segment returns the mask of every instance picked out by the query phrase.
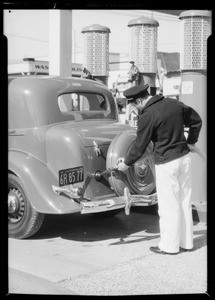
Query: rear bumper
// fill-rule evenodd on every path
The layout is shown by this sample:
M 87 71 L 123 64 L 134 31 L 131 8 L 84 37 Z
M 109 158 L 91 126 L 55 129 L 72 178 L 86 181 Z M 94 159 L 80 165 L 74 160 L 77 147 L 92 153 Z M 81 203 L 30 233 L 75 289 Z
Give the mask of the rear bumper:
M 62 187 L 57 187 L 52 185 L 53 191 L 58 195 L 63 195 L 67 197 L 75 203 L 80 210 L 80 214 L 95 213 L 102 212 L 119 209 L 124 208 L 125 210 L 125 214 L 128 215 L 130 214 L 130 206 L 148 206 L 153 205 L 157 203 L 157 193 L 152 194 L 148 195 L 131 195 L 127 186 L 124 189 L 124 195 L 119 197 L 115 196 L 108 198 L 103 197 L 103 199 L 81 200 L 81 198 L 78 194 L 78 189 L 72 186 Z
M 95 213 L 102 212 L 119 209 L 124 208 L 125 210 L 126 215 L 130 215 L 130 207 L 133 206 L 148 206 L 153 205 L 157 203 L 157 193 L 156 193 L 149 195 L 131 195 L 128 188 L 124 188 L 124 195 L 119 197 L 115 197 L 103 200 L 85 201 L 80 201 L 81 208 L 80 212 L 82 213 L 80 214 Z

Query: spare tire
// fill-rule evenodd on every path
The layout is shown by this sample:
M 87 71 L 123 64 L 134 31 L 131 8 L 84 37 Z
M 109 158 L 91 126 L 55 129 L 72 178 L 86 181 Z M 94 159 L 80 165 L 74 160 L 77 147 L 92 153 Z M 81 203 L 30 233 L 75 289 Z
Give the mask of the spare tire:
M 117 195 L 122 196 L 124 193 L 124 188 L 128 187 L 131 194 L 148 195 L 155 192 L 156 188 L 155 182 L 154 163 L 153 155 L 145 158 L 143 157 L 153 152 L 153 143 L 151 142 L 142 157 L 134 164 L 130 168 L 124 172 L 119 171 L 111 172 L 108 178 L 111 186 Z M 108 150 L 107 155 L 106 165 L 107 169 L 111 169 L 116 168 L 118 157 L 126 157 L 130 149 L 134 144 L 136 137 L 136 131 L 129 130 L 121 133 L 115 137 L 110 145 Z

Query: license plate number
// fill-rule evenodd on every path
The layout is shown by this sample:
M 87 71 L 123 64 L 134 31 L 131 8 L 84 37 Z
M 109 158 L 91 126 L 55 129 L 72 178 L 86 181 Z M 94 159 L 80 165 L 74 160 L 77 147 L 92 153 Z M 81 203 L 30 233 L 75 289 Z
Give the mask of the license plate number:
M 59 186 L 63 186 L 72 184 L 76 183 L 81 182 L 84 180 L 84 171 L 83 167 L 77 167 L 68 169 L 60 170 L 59 173 Z

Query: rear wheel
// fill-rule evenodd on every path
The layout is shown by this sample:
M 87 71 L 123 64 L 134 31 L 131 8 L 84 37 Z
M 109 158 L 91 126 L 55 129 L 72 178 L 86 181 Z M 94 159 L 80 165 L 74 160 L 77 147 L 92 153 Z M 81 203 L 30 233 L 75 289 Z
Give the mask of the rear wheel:
M 127 186 L 129 189 L 131 194 L 137 194 L 148 195 L 154 192 L 156 188 L 155 184 L 154 167 L 154 161 L 153 157 L 144 158 L 145 155 L 150 154 L 153 150 L 153 145 L 154 144 L 150 143 L 145 152 L 143 156 L 131 167 L 125 172 L 116 171 L 109 176 L 109 182 L 116 194 L 120 196 L 124 194 L 124 188 Z M 131 148 L 134 144 L 136 136 L 136 132 L 132 130 L 130 131 L 126 131 L 115 137 L 110 146 L 108 150 L 107 157 L 107 169 L 116 167 L 116 164 L 119 157 L 126 157 Z
M 8 183 L 8 225 L 9 237 L 18 238 L 20 239 L 29 237 L 35 234 L 40 228 L 42 224 L 44 219 L 44 215 L 36 211 L 31 205 L 24 190 L 23 184 L 19 178 L 13 174 L 9 174 Z

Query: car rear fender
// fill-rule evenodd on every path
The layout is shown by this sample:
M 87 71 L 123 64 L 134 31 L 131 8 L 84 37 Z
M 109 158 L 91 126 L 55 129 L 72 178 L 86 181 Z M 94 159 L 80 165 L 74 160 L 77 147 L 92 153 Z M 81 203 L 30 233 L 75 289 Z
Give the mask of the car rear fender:
M 9 172 L 13 172 L 17 176 L 19 177 L 23 184 L 26 195 L 30 202 L 33 208 L 39 212 L 43 213 L 52 214 L 61 214 L 79 212 L 80 210 L 80 206 L 72 200 L 63 196 L 59 196 L 55 194 L 52 188 L 52 185 L 58 186 L 58 179 L 48 167 L 43 163 L 31 155 L 18 151 L 9 151 L 9 165 L 8 163 Z

